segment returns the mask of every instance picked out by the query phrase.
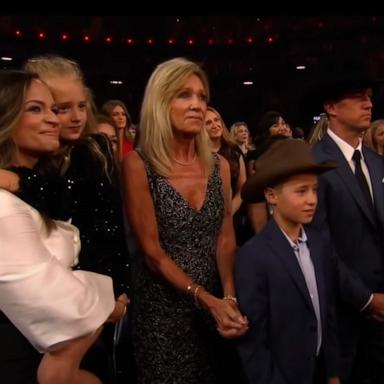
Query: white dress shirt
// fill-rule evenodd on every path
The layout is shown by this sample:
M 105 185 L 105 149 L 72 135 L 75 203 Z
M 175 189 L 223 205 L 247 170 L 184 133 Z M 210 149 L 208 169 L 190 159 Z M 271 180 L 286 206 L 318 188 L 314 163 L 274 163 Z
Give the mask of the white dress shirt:
M 328 128 L 327 132 L 329 136 L 330 136 L 340 149 L 348 163 L 353 173 L 355 173 L 355 163 L 352 157 L 355 151 L 355 150 L 359 150 L 361 154 L 361 165 L 362 171 L 367 181 L 372 199 L 373 193 L 371 179 L 367 165 L 364 159 L 364 155 L 362 151 L 362 142 L 360 141 L 358 146 L 355 148 L 343 140 L 332 131 Z

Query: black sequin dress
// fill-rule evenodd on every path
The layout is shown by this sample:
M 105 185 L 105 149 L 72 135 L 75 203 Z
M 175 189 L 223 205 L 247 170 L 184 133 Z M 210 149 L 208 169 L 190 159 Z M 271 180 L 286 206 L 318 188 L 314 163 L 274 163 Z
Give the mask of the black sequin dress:
M 119 179 L 108 140 L 104 135 L 90 135 L 73 146 L 68 155 L 68 162 L 63 176 L 57 176 L 57 171 L 43 173 L 38 169 L 17 168 L 11 169 L 20 175 L 20 190 L 18 196 L 49 217 L 56 219 L 67 220 L 71 218 L 73 224 L 79 228 L 81 240 L 81 251 L 79 255 L 79 263 L 76 268 L 108 275 L 113 278 L 114 290 L 116 295 L 129 291 L 130 281 L 130 266 L 131 262 L 127 248 L 124 229 L 122 202 Z M 95 155 L 95 150 L 103 153 L 106 159 L 105 167 Z
M 216 383 L 214 372 L 210 361 L 211 335 L 217 335 L 213 321 L 207 312 L 197 308 L 190 297 L 177 291 L 161 278 L 151 272 L 141 257 L 135 261 L 133 282 L 135 302 L 133 308 L 133 328 L 136 359 L 139 367 L 139 382 L 143 384 L 164 384 L 168 383 L 193 384 Z M 156 216 L 161 246 L 170 258 L 192 278 L 196 283 L 200 284 L 213 294 L 220 294 L 220 283 L 216 263 L 216 246 L 218 234 L 222 224 L 224 212 L 224 203 L 218 156 L 214 170 L 209 178 L 205 201 L 200 211 L 193 209 L 165 178 L 155 173 L 146 162 L 147 177 L 156 212 Z

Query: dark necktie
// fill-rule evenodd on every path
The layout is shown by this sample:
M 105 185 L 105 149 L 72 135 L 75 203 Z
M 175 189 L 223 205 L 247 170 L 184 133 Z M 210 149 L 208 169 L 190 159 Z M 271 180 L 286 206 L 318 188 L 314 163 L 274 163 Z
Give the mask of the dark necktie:
M 373 209 L 373 204 L 371 195 L 368 183 L 366 178 L 362 170 L 361 165 L 361 153 L 359 150 L 355 150 L 352 159 L 354 160 L 355 166 L 355 176 L 362 191 L 364 196 L 367 201 L 369 207 Z

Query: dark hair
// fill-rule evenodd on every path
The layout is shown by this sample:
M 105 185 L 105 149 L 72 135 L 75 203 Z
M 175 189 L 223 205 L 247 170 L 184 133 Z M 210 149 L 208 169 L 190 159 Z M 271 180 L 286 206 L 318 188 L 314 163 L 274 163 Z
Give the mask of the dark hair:
M 16 146 L 12 139 L 12 133 L 19 122 L 23 111 L 23 104 L 26 92 L 30 86 L 33 79 L 38 79 L 38 75 L 33 73 L 19 70 L 0 70 L 0 168 L 8 167 L 12 161 L 16 150 Z
M 267 111 L 267 112 L 263 114 L 259 121 L 258 126 L 258 135 L 261 136 L 268 136 L 270 135 L 269 130 L 269 128 L 273 125 L 277 123 L 280 117 L 283 118 L 282 114 L 280 112 L 276 111 Z

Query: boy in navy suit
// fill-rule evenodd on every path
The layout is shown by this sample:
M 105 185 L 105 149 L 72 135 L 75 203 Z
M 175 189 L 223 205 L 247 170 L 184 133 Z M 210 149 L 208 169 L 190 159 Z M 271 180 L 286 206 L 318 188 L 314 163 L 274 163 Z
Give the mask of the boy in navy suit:
M 238 341 L 238 350 L 250 384 L 338 384 L 336 328 L 333 305 L 333 268 L 329 256 L 332 252 L 330 245 L 317 233 L 305 227 L 313 218 L 317 203 L 317 175 L 335 167 L 332 163 L 319 164 L 314 161 L 309 145 L 300 140 L 291 139 L 274 143 L 258 160 L 255 165 L 255 172 L 244 185 L 242 192 L 243 199 L 249 203 L 259 202 L 265 199 L 273 208 L 273 215 L 262 232 L 254 237 L 239 250 L 236 260 L 235 278 L 240 309 L 247 315 L 251 329 Z

